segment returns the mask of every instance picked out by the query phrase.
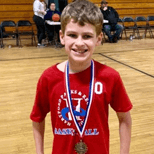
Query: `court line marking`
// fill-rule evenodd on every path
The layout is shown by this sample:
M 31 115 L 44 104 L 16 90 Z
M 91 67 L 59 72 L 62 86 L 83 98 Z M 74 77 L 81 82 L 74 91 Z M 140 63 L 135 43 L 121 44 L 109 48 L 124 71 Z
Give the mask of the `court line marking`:
M 145 51 L 150 50 L 154 50 L 154 48 L 146 48 L 148 49 L 144 48 L 146 49 L 137 49 L 133 50 L 135 49 L 129 50 L 121 50 L 113 51 L 103 50 L 103 53 L 107 54 L 106 53 L 108 54 L 109 53 L 114 53 L 127 52 L 135 52 L 137 50 L 141 51 L 142 50 L 147 50 Z M 97 53 L 97 52 L 96 51 L 96 53 Z M 98 53 L 99 53 L 99 52 L 98 51 Z
M 24 58 L 10 59 L 0 59 L 0 62 L 8 61 L 12 61 L 25 60 L 30 60 L 37 59 L 50 58 L 63 57 L 67 57 L 67 55 L 59 55 L 57 56 L 50 56 L 40 57 L 36 57 Z
M 121 64 L 135 70 L 141 73 L 151 77 L 154 78 L 154 76 L 150 74 L 136 68 L 126 64 L 117 60 L 105 55 L 101 53 L 95 53 L 92 55 L 94 55 L 98 54 L 107 58 L 111 60 Z M 48 57 L 50 56 L 46 57 L 36 57 L 26 58 L 12 59 L 3 59 L 5 60 L 1 59 L 0 58 L 0 62 L 11 61 L 25 60 L 36 59 L 51 58 L 55 57 L 53 58 L 58 57 L 67 57 L 67 55 L 60 55 L 58 56 L 52 56 Z
M 119 61 L 115 59 L 105 55 L 101 53 L 98 54 L 109 59 L 116 62 L 128 67 L 137 71 L 141 73 L 151 77 L 154 78 L 154 76 L 150 74 L 136 68 L 124 63 Z
M 51 56 L 45 57 L 47 56 L 43 57 L 28 57 L 30 58 L 26 57 L 28 58 L 23 58 L 9 59 L 0 59 L 0 62 L 5 61 L 11 61 L 22 60 L 35 59 L 51 58 L 55 57 L 53 58 L 58 57 L 64 57 L 68 55 L 59 55 L 57 56 Z M 117 51 L 119 50 L 115 51 L 110 51 L 106 52 L 107 50 L 102 51 L 106 54 L 115 53 L 126 52 L 130 52 L 135 51 L 137 50 L 121 50 Z M 100 52 L 96 53 L 98 52 L 94 52 L 93 55 L 100 54 L 102 54 Z M 146 49 L 147 50 L 151 50 L 154 49 L 154 48 L 150 48 Z M 145 49 L 138 49 L 141 50 L 145 50 Z

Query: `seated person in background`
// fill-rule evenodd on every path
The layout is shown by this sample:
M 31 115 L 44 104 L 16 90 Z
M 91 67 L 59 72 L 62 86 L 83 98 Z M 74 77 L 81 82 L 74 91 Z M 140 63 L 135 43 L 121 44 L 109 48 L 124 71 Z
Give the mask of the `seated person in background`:
M 106 20 L 106 22 L 104 22 L 103 27 L 103 29 L 106 35 L 108 36 L 110 44 L 111 43 L 116 43 L 119 39 L 120 33 L 121 33 L 123 28 L 122 27 L 122 26 L 117 24 L 119 17 L 119 16 L 116 10 L 113 8 L 109 6 L 108 7 L 108 2 L 106 0 L 102 0 L 100 9 L 104 17 L 104 20 Z M 115 31 L 116 32 L 112 35 L 111 36 L 111 31 Z
M 60 42 L 59 35 L 60 25 L 56 25 L 55 27 L 53 25 L 49 25 L 46 21 L 45 23 L 46 29 L 49 41 L 50 44 L 53 40 L 54 36 L 54 28 L 55 30 L 55 32 L 57 33 L 57 37 L 59 44 Z M 49 10 L 48 10 L 46 15 L 44 16 L 44 20 L 50 20 L 51 21 L 52 20 L 52 16 L 55 14 L 59 14 L 60 17 L 61 13 L 55 9 L 55 3 L 51 3 L 50 6 Z

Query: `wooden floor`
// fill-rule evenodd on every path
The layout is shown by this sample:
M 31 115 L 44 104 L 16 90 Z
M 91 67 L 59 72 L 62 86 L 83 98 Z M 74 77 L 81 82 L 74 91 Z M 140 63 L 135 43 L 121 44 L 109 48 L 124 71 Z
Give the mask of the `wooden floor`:
M 8 48 L 10 42 L 8 41 L 4 49 L 0 49 L 0 154 L 35 154 L 35 149 L 32 131 L 31 121 L 29 117 L 33 104 L 37 80 L 44 69 L 56 63 L 62 62 L 62 61 L 67 59 L 63 48 L 61 49 L 56 49 L 53 47 L 48 47 L 41 49 L 34 47 L 26 47 L 20 48 L 16 47 Z M 123 40 L 115 44 L 104 43 L 106 44 L 99 46 L 93 56 L 94 59 L 116 69 L 120 73 L 130 98 L 134 106 L 131 112 L 133 121 L 132 130 L 132 138 L 130 154 L 154 154 L 154 39 L 143 39 L 139 40 L 127 41 Z M 110 141 L 110 154 L 119 154 L 119 147 L 118 124 L 117 118 L 115 112 L 110 108 L 110 119 L 109 117 L 111 134 Z M 52 146 L 52 137 L 53 139 L 49 114 L 46 120 L 45 149 L 45 154 L 51 154 Z

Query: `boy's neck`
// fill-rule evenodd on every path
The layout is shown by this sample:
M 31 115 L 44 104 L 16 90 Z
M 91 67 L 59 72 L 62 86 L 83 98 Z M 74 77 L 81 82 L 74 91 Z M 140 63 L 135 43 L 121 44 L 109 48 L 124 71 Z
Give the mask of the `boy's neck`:
M 69 73 L 76 73 L 86 70 L 89 66 L 90 68 L 91 62 L 92 61 L 89 61 L 85 63 L 81 62 L 82 63 L 76 63 L 69 61 Z
M 91 63 L 91 60 L 85 63 L 76 63 L 69 61 L 69 73 L 74 74 L 72 73 L 76 73 L 86 70 L 89 66 L 90 68 Z M 60 71 L 65 72 L 65 68 L 67 61 L 65 61 L 57 65 L 57 67 Z

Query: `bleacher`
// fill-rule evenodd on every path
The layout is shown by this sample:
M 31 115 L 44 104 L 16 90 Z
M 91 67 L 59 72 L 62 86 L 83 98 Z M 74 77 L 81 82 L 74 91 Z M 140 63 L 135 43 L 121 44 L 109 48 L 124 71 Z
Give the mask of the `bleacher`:
M 12 20 L 16 23 L 20 20 L 28 20 L 33 24 L 34 28 L 34 32 L 36 35 L 36 27 L 33 21 L 33 0 L 10 0 L 6 0 L 4 1 L 0 1 L 0 23 L 5 20 Z M 108 5 L 111 6 L 116 9 L 119 14 L 120 18 L 124 18 L 126 16 L 130 16 L 134 18 L 135 20 L 136 16 L 143 16 L 147 18 L 148 16 L 153 15 L 154 17 L 154 0 L 113 0 L 108 0 Z M 97 5 L 99 8 L 100 6 L 101 0 L 89 0 L 91 1 Z M 68 0 L 68 3 L 72 2 L 72 0 Z

